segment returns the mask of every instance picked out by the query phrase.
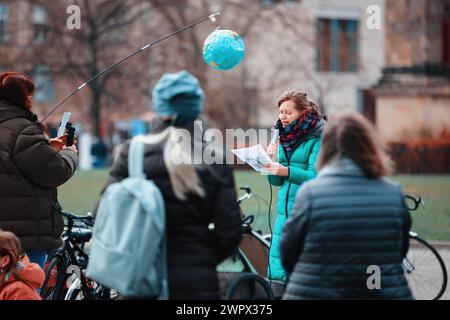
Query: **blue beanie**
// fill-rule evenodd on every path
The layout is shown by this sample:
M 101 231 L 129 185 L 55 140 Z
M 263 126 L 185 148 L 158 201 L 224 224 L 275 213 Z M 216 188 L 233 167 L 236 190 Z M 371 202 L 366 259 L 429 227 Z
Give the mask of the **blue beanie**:
M 197 79 L 192 75 L 184 70 L 177 73 L 165 73 L 158 82 L 153 91 L 153 110 L 159 115 L 178 116 L 188 121 L 195 120 L 203 110 L 203 105 L 204 95 Z

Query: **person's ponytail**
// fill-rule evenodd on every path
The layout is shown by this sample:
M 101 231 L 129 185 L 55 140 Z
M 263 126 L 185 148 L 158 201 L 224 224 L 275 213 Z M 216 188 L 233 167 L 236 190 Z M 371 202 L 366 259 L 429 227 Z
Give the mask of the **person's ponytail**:
M 164 149 L 164 162 L 168 172 L 173 190 L 177 198 L 181 200 L 186 200 L 186 195 L 191 194 L 196 195 L 201 197 L 205 197 L 205 192 L 202 186 L 195 166 L 193 163 L 192 155 L 183 147 L 183 143 L 192 143 L 189 141 L 183 141 L 185 142 L 178 141 L 180 136 L 176 128 L 172 126 L 168 128 L 169 132 L 167 140 Z
M 184 143 L 191 143 L 190 137 L 185 136 L 182 134 L 188 131 L 171 125 L 163 131 L 161 133 L 149 135 L 145 138 L 146 143 L 153 144 L 157 144 L 164 143 L 164 149 L 163 153 L 164 163 L 168 172 L 173 191 L 176 197 L 181 200 L 186 200 L 188 194 L 204 197 L 206 195 L 200 180 L 190 152 L 187 151 L 192 149 L 185 146 Z M 179 137 L 183 137 L 183 141 L 180 141 Z

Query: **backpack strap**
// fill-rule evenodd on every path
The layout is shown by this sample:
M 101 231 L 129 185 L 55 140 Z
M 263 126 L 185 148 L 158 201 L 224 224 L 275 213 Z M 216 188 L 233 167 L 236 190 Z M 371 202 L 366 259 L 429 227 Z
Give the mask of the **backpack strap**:
M 128 171 L 129 177 L 145 177 L 144 168 L 144 143 L 139 136 L 132 138 L 130 145 L 128 156 Z

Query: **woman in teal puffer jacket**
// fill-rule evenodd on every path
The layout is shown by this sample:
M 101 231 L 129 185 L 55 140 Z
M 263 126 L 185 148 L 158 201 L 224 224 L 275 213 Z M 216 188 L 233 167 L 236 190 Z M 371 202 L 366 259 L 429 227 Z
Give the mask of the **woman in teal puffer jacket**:
M 280 136 L 278 144 L 270 144 L 267 151 L 270 155 L 278 152 L 278 161 L 267 167 L 270 172 L 269 181 L 272 185 L 281 187 L 278 193 L 277 213 L 269 256 L 268 275 L 269 279 L 287 281 L 286 273 L 282 266 L 280 252 L 280 241 L 283 226 L 288 218 L 298 190 L 302 183 L 316 177 L 316 170 L 315 165 L 319 150 L 322 130 L 326 122 L 326 118 L 321 116 L 319 109 L 314 103 L 308 100 L 306 94 L 295 91 L 288 91 L 281 96 L 278 101 L 279 113 L 279 118 L 274 127 L 279 130 Z

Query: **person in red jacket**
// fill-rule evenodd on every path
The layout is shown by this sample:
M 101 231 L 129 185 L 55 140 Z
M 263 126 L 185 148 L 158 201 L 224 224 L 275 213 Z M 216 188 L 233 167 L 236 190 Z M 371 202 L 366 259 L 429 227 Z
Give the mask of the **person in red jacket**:
M 38 288 L 41 288 L 45 278 L 44 272 L 37 263 L 30 263 L 29 258 L 23 252 L 19 239 L 13 233 L 0 230 L 0 300 L 42 300 L 37 291 Z

